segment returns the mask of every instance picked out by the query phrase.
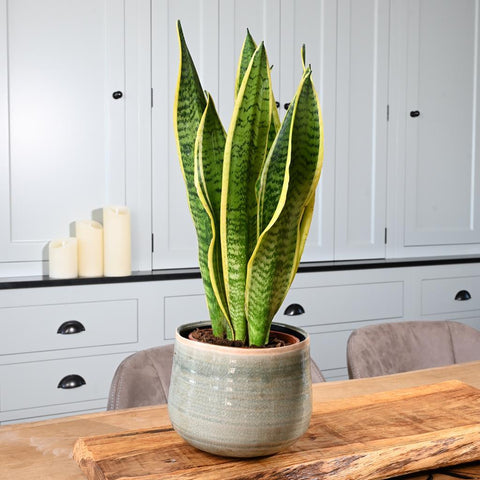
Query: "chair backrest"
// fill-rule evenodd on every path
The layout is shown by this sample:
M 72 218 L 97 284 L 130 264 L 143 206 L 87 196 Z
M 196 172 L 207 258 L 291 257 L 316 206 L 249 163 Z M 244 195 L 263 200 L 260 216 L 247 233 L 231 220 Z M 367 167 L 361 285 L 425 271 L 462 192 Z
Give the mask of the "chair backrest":
M 112 381 L 106 410 L 112 410 L 167 403 L 173 359 L 173 344 L 165 346 L 155 347 L 137 352 L 124 359 L 117 368 Z M 325 380 L 317 365 L 311 359 L 311 368 L 312 382 L 324 382 Z
M 155 347 L 137 352 L 124 359 L 117 368 L 112 381 L 106 410 L 111 410 L 167 403 L 171 372 L 173 361 L 173 355 L 174 345 Z
M 409 321 L 394 323 L 385 323 L 360 328 L 351 333 L 347 343 L 347 365 L 350 378 L 360 378 L 384 375 L 471 361 L 480 360 L 480 331 L 461 323 L 452 321 Z

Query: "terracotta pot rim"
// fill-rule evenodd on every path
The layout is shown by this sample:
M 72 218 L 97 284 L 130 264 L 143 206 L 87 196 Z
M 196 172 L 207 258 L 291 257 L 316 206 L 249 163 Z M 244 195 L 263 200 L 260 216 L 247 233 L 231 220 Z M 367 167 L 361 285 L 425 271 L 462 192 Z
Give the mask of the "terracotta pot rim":
M 310 343 L 310 339 L 308 333 L 299 327 L 278 323 L 272 323 L 272 330 L 292 335 L 300 339 L 296 343 L 275 348 L 251 348 L 228 346 L 210 344 L 196 341 L 188 338 L 189 333 L 197 328 L 211 328 L 210 322 L 193 322 L 195 323 L 184 324 L 177 328 L 176 335 L 176 341 L 185 344 L 195 344 L 197 348 L 213 350 L 230 354 L 247 355 L 278 355 L 304 348 L 305 345 Z

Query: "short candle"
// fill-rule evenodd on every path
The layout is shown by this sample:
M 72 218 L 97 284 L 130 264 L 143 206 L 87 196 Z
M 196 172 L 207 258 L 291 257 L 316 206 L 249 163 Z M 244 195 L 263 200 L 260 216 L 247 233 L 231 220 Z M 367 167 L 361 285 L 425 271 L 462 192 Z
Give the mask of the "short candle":
M 77 242 L 77 238 L 64 238 L 50 241 L 49 246 L 49 277 L 58 279 L 71 278 L 76 278 L 78 275 L 78 265 Z

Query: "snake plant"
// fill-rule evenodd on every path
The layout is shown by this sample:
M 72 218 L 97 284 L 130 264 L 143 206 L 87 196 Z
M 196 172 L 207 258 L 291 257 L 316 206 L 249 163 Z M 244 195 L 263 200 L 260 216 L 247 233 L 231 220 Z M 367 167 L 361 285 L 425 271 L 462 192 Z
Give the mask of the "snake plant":
M 311 68 L 305 64 L 305 56 L 302 48 L 303 76 L 281 124 L 271 86 L 270 67 L 263 42 L 257 46 L 247 30 L 236 73 L 234 109 L 228 131 L 224 130 L 211 95 L 203 90 L 193 60 L 187 47 L 180 22 L 177 27 L 180 50 L 180 63 L 174 107 L 174 124 L 179 158 L 186 186 L 189 206 L 197 233 L 199 263 L 214 335 L 258 346 L 268 343 L 272 319 L 285 298 L 298 268 L 312 218 L 315 194 L 323 162 L 323 127 L 318 99 L 312 80 Z

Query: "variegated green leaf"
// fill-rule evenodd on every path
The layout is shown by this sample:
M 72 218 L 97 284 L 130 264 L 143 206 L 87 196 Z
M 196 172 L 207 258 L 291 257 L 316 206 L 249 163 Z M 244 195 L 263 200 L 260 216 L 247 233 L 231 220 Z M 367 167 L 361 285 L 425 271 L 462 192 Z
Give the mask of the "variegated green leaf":
M 305 236 L 310 213 L 304 219 L 305 207 L 309 207 L 319 179 L 323 159 L 321 116 L 317 96 L 312 83 L 309 67 L 305 72 L 296 95 L 290 134 L 287 164 L 288 171 L 280 201 L 271 221 L 259 238 L 259 242 L 249 262 L 246 287 L 246 310 L 250 345 L 263 345 L 268 339 L 268 334 L 273 317 L 283 301 L 295 274 L 299 261 L 298 254 L 305 244 L 300 240 Z M 265 198 L 264 205 L 268 202 Z
M 297 247 L 295 257 L 295 265 L 296 265 L 292 271 L 292 277 L 290 282 L 292 282 L 301 260 L 308 235 L 313 216 L 314 211 L 315 199 L 315 193 L 311 199 L 306 206 L 303 213 L 300 223 L 299 233 Z
M 230 323 L 224 287 L 220 240 L 220 212 L 222 177 L 223 159 L 226 135 L 210 94 L 207 94 L 207 104 L 199 126 L 195 146 L 195 184 L 200 199 L 210 219 L 212 233 L 208 253 L 208 263 L 211 283 L 219 305 L 224 315 L 225 321 L 224 329 L 228 338 L 233 339 L 233 331 Z
M 267 147 L 267 151 L 269 151 L 272 145 L 281 126 L 278 110 L 276 106 L 276 103 L 273 91 L 273 88 L 271 91 L 271 109 L 272 113 L 270 126 L 268 142 Z
M 200 200 L 197 193 L 194 180 L 194 150 L 198 127 L 206 106 L 206 100 L 193 62 L 185 41 L 180 22 L 177 22 L 177 28 L 180 51 L 180 63 L 174 107 L 174 127 L 178 154 L 187 190 L 187 198 L 197 234 L 199 263 L 213 329 L 217 335 L 221 336 L 224 332 L 224 316 L 215 296 L 210 277 L 208 266 L 208 254 L 212 236 L 212 230 L 210 218 Z
M 247 30 L 246 37 L 243 44 L 238 63 L 237 67 L 235 87 L 234 98 L 236 99 L 242 82 L 246 71 L 247 71 L 250 61 L 257 47 L 255 42 L 248 29 Z
M 269 152 L 257 184 L 258 209 L 257 234 L 258 238 L 270 222 L 278 208 L 282 209 L 283 205 L 279 205 L 280 199 L 283 203 L 285 199 L 285 191 L 286 187 L 285 183 L 288 179 L 287 165 L 290 140 L 290 133 L 293 115 L 295 101 L 292 101 L 286 114 L 279 133 L 276 138 Z
M 262 42 L 252 57 L 238 93 L 230 126 L 228 131 L 225 150 L 222 189 L 221 216 L 221 241 L 225 286 L 231 320 L 237 340 L 245 340 L 247 332 L 245 313 L 245 293 L 246 265 L 256 243 L 257 231 L 257 207 L 255 185 L 265 158 L 271 115 L 271 88 L 270 71 L 265 48 Z

